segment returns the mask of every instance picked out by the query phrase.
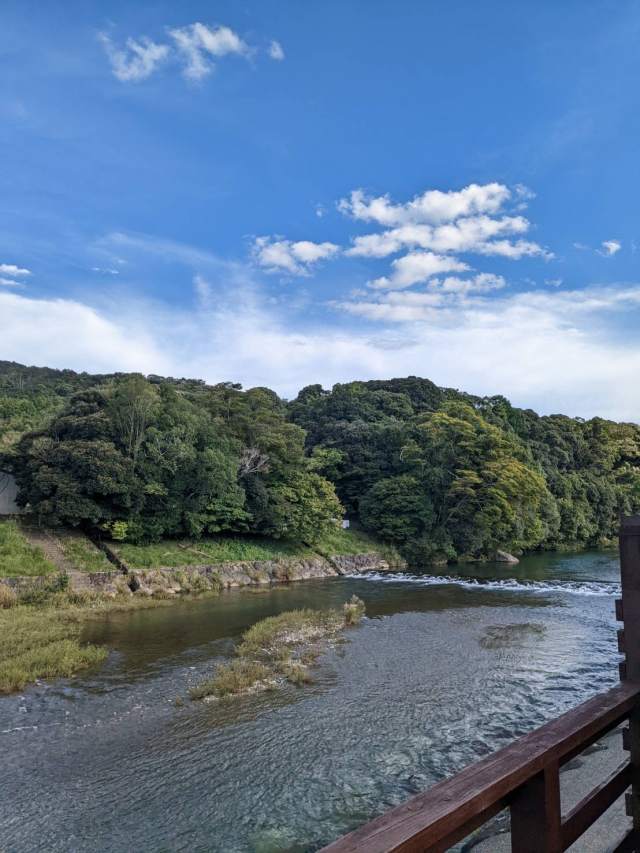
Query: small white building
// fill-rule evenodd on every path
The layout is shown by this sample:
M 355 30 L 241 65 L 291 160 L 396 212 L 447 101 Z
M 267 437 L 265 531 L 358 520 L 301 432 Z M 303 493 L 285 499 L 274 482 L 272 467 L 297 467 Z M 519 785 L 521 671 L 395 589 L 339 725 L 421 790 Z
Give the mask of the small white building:
M 15 501 L 17 494 L 17 486 L 14 477 L 10 474 L 6 472 L 0 471 L 0 516 L 16 514 L 20 511 Z

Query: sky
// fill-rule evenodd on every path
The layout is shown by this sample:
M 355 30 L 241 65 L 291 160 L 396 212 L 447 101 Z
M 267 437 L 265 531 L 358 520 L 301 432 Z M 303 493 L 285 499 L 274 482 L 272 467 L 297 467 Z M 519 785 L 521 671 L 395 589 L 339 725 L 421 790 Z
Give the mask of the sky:
M 0 19 L 0 359 L 94 372 L 130 371 L 268 386 L 290 399 L 306 384 L 413 375 L 481 395 L 504 394 L 517 405 L 549 413 L 640 421 L 640 1 L 470 0 L 247 0 L 232 2 L 2 1 Z

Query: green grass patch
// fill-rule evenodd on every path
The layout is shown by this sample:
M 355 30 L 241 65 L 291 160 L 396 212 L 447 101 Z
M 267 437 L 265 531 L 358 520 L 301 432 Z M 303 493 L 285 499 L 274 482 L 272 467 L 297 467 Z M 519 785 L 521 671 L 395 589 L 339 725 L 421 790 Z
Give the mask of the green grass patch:
M 318 554 L 328 556 L 378 552 L 390 562 L 397 562 L 399 555 L 392 547 L 383 544 L 362 530 L 337 528 L 324 535 L 317 543 L 309 544 L 251 536 L 224 536 L 208 537 L 198 540 L 163 540 L 157 543 L 137 545 L 126 543 L 111 544 L 115 551 L 131 568 L 175 567 L 230 562 L 307 558 Z
M 56 572 L 56 568 L 48 561 L 40 549 L 31 545 L 26 539 L 20 530 L 18 524 L 12 520 L 0 521 L 0 577 L 23 576 L 38 576 L 51 574 Z
M 87 572 L 102 572 L 113 571 L 115 567 L 98 547 L 86 537 L 80 533 L 63 531 L 56 531 L 56 536 L 66 557 L 76 570 Z
M 210 564 L 224 562 L 267 560 L 276 560 L 284 558 L 307 557 L 313 555 L 313 551 L 307 546 L 289 541 L 247 536 L 222 536 L 205 538 L 197 540 L 164 540 L 160 542 L 144 545 L 136 545 L 125 543 L 112 545 L 122 559 L 132 568 L 173 567 Z
M 69 618 L 65 611 L 59 611 L 53 608 L 38 608 L 22 605 L 0 611 L 0 693 L 8 693 L 22 689 L 29 683 L 41 678 L 70 677 L 78 671 L 101 662 L 106 656 L 106 650 L 92 645 L 82 644 L 80 640 L 81 626 L 79 622 Z
M 400 553 L 391 545 L 382 542 L 363 530 L 354 527 L 347 529 L 337 528 L 326 533 L 315 545 L 317 552 L 325 556 L 347 556 L 368 553 L 377 553 L 392 566 L 399 565 L 403 562 Z
M 236 648 L 236 658 L 229 663 L 219 665 L 211 678 L 205 680 L 189 691 L 191 699 L 203 699 L 209 697 L 221 699 L 272 688 L 285 682 L 300 686 L 313 681 L 308 667 L 315 663 L 327 642 L 337 637 L 343 629 L 358 624 L 364 615 L 365 607 L 361 600 L 355 596 L 340 609 L 322 611 L 307 609 L 290 611 L 259 621 L 245 632 Z
M 241 659 L 236 659 L 227 664 L 218 666 L 214 677 L 205 681 L 190 690 L 190 698 L 199 699 L 214 695 L 220 698 L 254 690 L 259 686 L 268 685 L 273 678 L 273 670 L 260 662 Z
M 237 649 L 238 656 L 245 658 L 256 658 L 268 661 L 287 660 L 291 655 L 292 649 L 309 644 L 317 640 L 336 634 L 345 623 L 338 610 L 324 611 L 304 609 L 290 611 L 259 621 L 245 632 Z

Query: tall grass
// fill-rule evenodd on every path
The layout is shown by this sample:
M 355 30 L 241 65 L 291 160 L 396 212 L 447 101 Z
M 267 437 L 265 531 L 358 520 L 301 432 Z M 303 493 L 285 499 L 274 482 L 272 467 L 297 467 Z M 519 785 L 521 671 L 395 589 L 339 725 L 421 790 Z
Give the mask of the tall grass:
M 104 659 L 107 653 L 105 649 L 80 643 L 81 624 L 67 617 L 64 611 L 20 605 L 10 609 L 0 610 L 0 693 L 7 693 L 23 689 L 26 684 L 42 678 L 69 677 L 79 670 L 98 663 Z
M 262 689 L 268 689 L 285 682 L 300 686 L 312 680 L 308 667 L 315 662 L 328 641 L 337 637 L 342 629 L 358 624 L 365 612 L 364 603 L 354 595 L 341 610 L 320 611 L 308 609 L 291 611 L 261 620 L 246 631 L 236 649 L 236 658 L 228 663 L 219 665 L 212 676 L 189 691 L 192 700 L 213 697 L 221 699 Z
M 0 521 L 0 577 L 21 576 L 36 576 L 54 573 L 56 569 L 45 557 L 41 549 L 30 545 L 20 530 L 16 522 L 12 520 Z
M 122 559 L 133 568 L 174 567 L 212 563 L 269 560 L 279 560 L 289 558 L 308 558 L 319 554 L 327 556 L 376 552 L 393 561 L 398 558 L 397 552 L 360 530 L 337 528 L 326 533 L 316 542 L 311 544 L 251 536 L 224 535 L 196 540 L 163 540 L 157 543 L 137 545 L 124 543 L 113 546 Z
M 115 549 L 122 559 L 133 568 L 174 567 L 209 564 L 232 561 L 277 560 L 282 558 L 311 556 L 313 552 L 308 546 L 287 541 L 247 536 L 221 536 L 204 538 L 199 540 L 168 540 L 144 545 L 118 544 Z
M 74 532 L 56 531 L 58 540 L 66 557 L 76 570 L 88 572 L 101 572 L 112 571 L 115 567 L 110 562 L 103 551 L 82 534 Z

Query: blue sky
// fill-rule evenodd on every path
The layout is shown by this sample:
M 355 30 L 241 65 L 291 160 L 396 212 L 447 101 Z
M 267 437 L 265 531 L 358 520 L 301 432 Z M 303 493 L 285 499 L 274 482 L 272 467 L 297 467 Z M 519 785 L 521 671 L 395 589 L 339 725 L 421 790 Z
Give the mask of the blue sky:
M 131 370 L 269 385 L 289 397 L 305 384 L 415 374 L 477 393 L 504 393 L 519 405 L 586 416 L 640 419 L 639 266 L 640 2 L 390 2 L 355 0 L 312 2 L 5 2 L 0 6 L 0 358 L 94 371 Z

